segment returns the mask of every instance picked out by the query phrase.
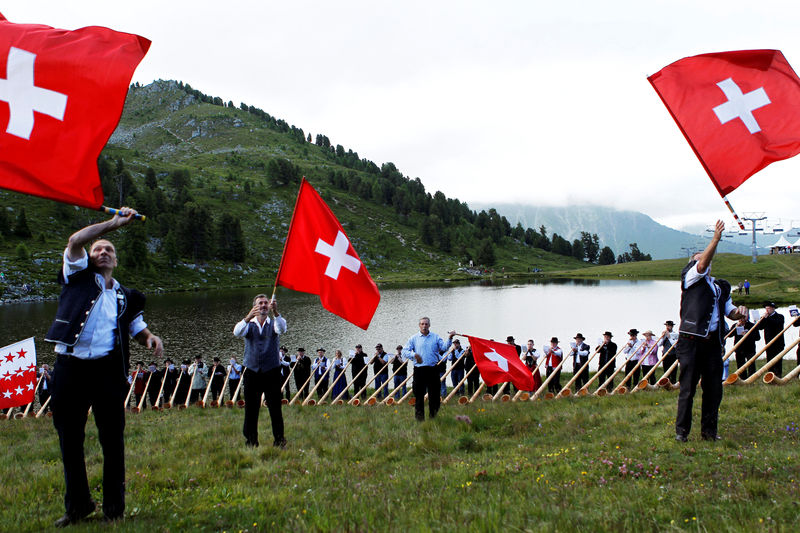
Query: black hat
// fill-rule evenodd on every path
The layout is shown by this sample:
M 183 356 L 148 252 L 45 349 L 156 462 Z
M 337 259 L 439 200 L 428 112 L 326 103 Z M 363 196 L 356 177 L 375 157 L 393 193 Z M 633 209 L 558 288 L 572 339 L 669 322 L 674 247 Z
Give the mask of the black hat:
M 184 359 L 182 362 L 183 365 L 187 365 L 191 364 L 191 363 L 190 359 Z
M 216 356 L 211 359 L 215 362 L 220 362 L 220 358 Z
M 173 363 L 173 362 L 170 358 L 166 358 L 164 361 L 165 365 L 167 363 Z
M 603 333 L 604 336 L 613 337 L 613 334 L 609 331 L 607 331 Z
M 766 303 L 765 301 L 764 307 L 772 307 L 773 309 L 777 307 L 775 303 L 771 301 L 767 301 Z
M 157 366 L 155 361 L 150 361 L 149 364 L 149 366 Z
M 138 360 L 136 364 L 142 366 L 144 366 L 144 362 L 140 360 L 139 362 Z
M 513 342 L 515 341 L 514 337 L 509 335 L 506 340 L 508 342 Z
M 325 349 L 320 347 L 320 348 L 317 349 L 317 352 L 323 352 L 327 351 Z
M 198 354 L 199 355 L 195 355 L 195 359 L 202 359 L 202 356 Z
M 550 341 L 552 343 L 558 343 L 559 341 L 557 337 L 552 337 Z
M 671 320 L 667 320 L 665 323 L 665 325 L 670 326 L 674 326 L 674 322 Z
M 396 350 L 402 350 L 403 348 L 403 346 L 401 345 L 397 345 Z
M 376 344 L 375 348 L 378 349 L 382 349 L 383 347 L 381 343 L 377 343 L 379 344 Z
M 453 342 L 454 344 L 457 343 L 460 345 L 461 344 L 459 339 L 454 339 Z
M 285 352 L 289 351 L 288 350 L 288 348 L 284 345 L 283 345 L 279 348 Z
M 302 347 L 298 347 L 297 350 L 299 352 L 305 352 L 305 349 Z
M 628 335 L 635 336 L 639 334 L 639 332 L 637 329 L 633 328 L 634 329 L 629 330 Z
M 362 348 L 362 345 L 361 344 L 357 344 L 356 343 L 355 348 Z
M 580 338 L 581 340 L 585 340 L 585 338 L 581 333 L 577 333 L 575 337 L 573 338 L 577 339 Z

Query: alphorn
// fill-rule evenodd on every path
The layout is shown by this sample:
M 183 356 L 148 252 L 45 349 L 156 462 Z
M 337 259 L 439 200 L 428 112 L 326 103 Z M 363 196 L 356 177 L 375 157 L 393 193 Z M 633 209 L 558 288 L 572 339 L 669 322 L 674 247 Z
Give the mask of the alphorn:
M 512 401 L 528 401 L 532 393 L 536 392 L 535 390 L 530 392 L 524 391 L 518 391 L 512 399 Z M 545 362 L 546 358 L 547 357 L 543 356 L 538 358 L 540 359 L 532 373 L 532 375 L 539 374 L 539 378 L 541 382 L 540 366 Z
M 42 381 L 44 374 L 40 375 L 40 376 L 35 389 L 34 390 L 34 401 L 37 393 Z M 32 402 L 28 404 L 25 410 L 22 414 L 22 418 L 27 417 L 30 410 L 34 402 L 32 400 Z
M 218 400 L 212 400 L 211 405 L 213 407 L 220 407 L 223 403 L 222 399 L 223 399 L 226 387 L 228 383 L 230 374 L 233 368 L 232 364 L 228 370 L 220 392 Z
M 326 392 L 323 396 L 317 403 L 322 404 L 326 399 L 330 394 L 331 396 L 334 386 L 344 377 L 346 382 L 346 371 L 350 364 L 352 360 L 348 360 L 347 364 L 343 368 L 340 374 L 336 377 L 335 377 L 333 382 Z
M 577 372 L 575 372 L 572 378 L 561 390 L 557 395 L 559 397 L 565 397 L 571 395 L 571 387 L 585 369 L 588 373 L 589 364 L 599 352 L 599 351 L 602 346 L 602 344 L 595 349 L 593 354 L 589 358 L 586 363 L 579 368 Z M 572 357 L 577 357 L 577 351 L 576 354 Z
M 510 397 L 508 394 L 503 394 L 506 388 L 509 384 L 508 382 L 504 382 L 499 388 L 497 393 L 491 397 L 491 401 L 495 401 L 498 399 L 503 398 L 503 402 L 509 401 Z
M 645 360 L 650 356 L 654 349 L 657 349 L 659 341 L 663 338 L 664 334 L 662 334 L 653 346 L 648 349 L 646 353 L 642 355 L 632 369 L 623 379 L 619 386 L 614 390 L 614 394 L 625 394 L 628 390 L 625 384 L 642 365 Z M 637 352 L 642 350 L 644 343 L 638 348 Z M 657 365 L 657 362 L 653 367 L 654 369 Z
M 126 397 L 123 405 L 124 409 L 127 409 L 129 404 L 130 398 L 133 392 L 135 381 L 137 376 L 139 372 L 137 368 L 134 373 L 128 393 Z
M 402 389 L 411 378 L 413 374 L 409 374 L 400 384 L 393 388 L 391 392 L 381 403 L 385 403 L 387 405 L 392 405 L 397 402 L 394 397 L 398 389 Z M 407 365 L 406 368 L 407 371 Z
M 147 393 L 152 379 L 153 374 L 154 373 L 150 372 L 143 392 L 142 397 L 138 405 L 131 411 L 135 413 L 141 412 L 142 409 L 147 397 Z
M 768 315 L 764 314 L 759 319 L 742 337 L 739 341 L 735 343 L 733 347 L 727 352 L 723 358 L 723 362 L 729 358 L 738 348 L 741 343 L 747 339 L 751 332 L 755 331 L 760 323 Z M 736 329 L 735 330 L 736 325 L 734 324 L 731 329 L 725 337 L 726 340 L 731 334 L 735 333 Z
M 671 353 L 679 341 L 678 339 L 666 352 L 665 351 L 656 363 L 650 370 L 647 374 L 643 376 L 642 380 L 631 390 L 631 393 L 635 393 L 639 390 L 648 389 L 655 389 L 658 387 L 655 385 L 650 386 L 649 381 L 650 376 L 653 374 L 669 353 Z
M 625 361 L 616 370 L 609 378 L 596 389 L 593 395 L 601 397 L 607 395 L 606 386 L 612 382 L 616 375 L 620 373 L 635 354 L 635 351 L 632 351 Z M 617 355 L 621 354 L 627 344 L 626 342 L 623 347 Z M 614 360 L 616 361 L 616 355 Z
M 787 383 L 796 377 L 800 374 L 800 363 L 792 370 L 783 377 L 778 377 L 771 371 L 766 373 L 763 378 L 763 382 L 768 384 L 779 385 L 783 385 Z
M 301 387 L 299 387 L 296 393 L 288 403 L 289 405 L 293 405 L 298 398 L 299 398 L 302 393 L 304 388 L 309 384 L 312 376 L 313 376 L 313 372 L 310 372 L 309 376 L 308 377 Z
M 356 392 L 354 388 L 354 397 L 348 402 L 350 405 L 359 406 L 361 402 L 359 396 L 364 393 L 365 393 L 369 386 L 369 385 L 374 383 L 379 373 L 374 373 L 373 378 L 366 381 L 364 386 L 360 390 Z M 372 365 L 375 359 L 374 354 L 370 359 L 368 363 L 366 364 L 365 369 Z
M 481 381 L 480 385 L 479 386 L 473 395 L 469 398 L 468 403 L 472 403 L 478 398 L 479 398 L 481 393 L 486 386 L 485 382 Z M 477 369 L 477 364 L 476 367 Z
M 175 388 L 170 398 L 170 401 L 163 404 L 163 408 L 167 409 L 171 408 L 174 402 L 180 383 L 185 371 L 182 367 L 175 384 Z
M 166 379 L 168 368 L 164 368 L 164 373 L 162 377 L 162 381 L 161 386 L 158 393 L 156 402 L 154 406 L 152 406 L 153 411 L 154 410 L 159 410 L 159 403 L 161 403 L 161 400 Z
M 657 381 L 656 386 L 663 389 L 667 390 L 671 390 L 679 386 L 679 381 L 672 383 L 669 378 L 675 370 L 679 366 L 679 362 L 676 358 L 676 360 L 665 372 L 659 380 Z M 724 340 L 726 339 L 736 331 L 734 330 L 730 330 L 723 339 Z
M 442 400 L 441 404 L 444 404 L 455 395 L 457 390 L 465 383 L 467 378 L 476 367 L 477 369 L 477 364 L 460 380 L 458 384 L 454 385 L 453 389 Z M 447 377 L 452 371 L 454 366 L 466 356 L 467 350 L 465 349 L 462 353 L 453 363 L 440 380 L 441 381 L 445 381 Z
M 563 356 L 563 350 L 562 353 L 562 357 L 560 362 L 558 366 L 554 368 L 550 376 L 548 376 L 537 391 L 530 397 L 529 401 L 536 400 L 552 379 L 554 379 L 558 372 L 566 362 L 567 358 L 566 356 Z M 555 396 L 551 393 L 547 393 L 546 398 L 551 398 Z M 551 357 L 548 353 L 543 357 Z
M 49 404 L 52 397 L 51 395 L 40 408 L 35 415 L 35 418 L 40 418 L 43 413 Z
M 281 403 L 284 404 L 288 403 L 288 399 L 287 401 L 283 396 L 285 389 L 289 383 L 289 381 L 296 367 L 296 362 L 295 365 L 290 365 L 290 371 L 283 383 L 280 390 L 281 395 L 282 399 L 281 398 Z M 290 389 L 290 384 L 289 387 Z
M 407 399 L 413 394 L 413 385 L 407 392 L 406 394 L 402 396 L 399 400 L 394 403 L 398 405 L 400 404 Z M 413 373 L 411 377 L 410 375 L 409 378 L 413 377 Z M 409 404 L 413 405 L 410 401 Z
M 188 408 L 189 406 L 194 378 L 194 373 L 198 370 L 195 365 L 195 370 L 190 374 L 187 370 L 187 374 L 189 377 L 189 385 L 185 399 L 185 400 L 179 407 L 179 409 L 183 408 L 184 409 Z
M 301 405 L 315 405 L 317 402 L 312 398 L 321 384 L 323 379 L 324 379 L 328 376 L 332 366 L 328 360 L 328 364 L 326 369 L 322 376 L 316 381 L 315 385 L 309 393 L 307 398 L 303 401 Z M 312 368 L 312 376 L 314 372 Z
M 389 397 L 388 385 L 398 372 L 402 371 L 402 364 L 401 367 L 396 370 L 389 375 L 383 385 L 377 389 L 375 391 L 367 400 L 366 403 L 370 405 L 373 405 L 378 402 L 376 398 L 379 392 L 385 388 L 387 389 L 386 396 L 384 400 Z M 385 363 L 384 368 L 389 365 L 389 361 Z
M 733 383 L 737 384 L 751 384 L 753 383 L 762 376 L 779 361 L 784 357 L 784 355 L 800 343 L 800 337 L 786 347 L 778 354 L 771 359 L 766 363 L 752 375 L 746 379 L 742 380 L 738 380 Z
M 244 400 L 237 401 L 241 389 L 243 384 L 244 378 L 244 374 L 247 368 L 242 365 L 242 370 L 240 373 L 240 377 L 239 382 L 233 396 L 229 402 L 225 402 L 227 406 L 231 406 L 236 405 L 240 407 L 243 407 L 245 403 Z
M 344 403 L 341 399 L 345 394 L 349 392 L 349 388 L 358 378 L 362 373 L 368 369 L 368 364 L 365 365 L 353 378 L 350 382 L 346 382 L 346 375 L 345 377 L 346 385 L 337 397 L 333 399 L 332 403 L 339 404 Z M 352 357 L 348 363 L 348 364 L 353 361 Z
M 459 383 L 455 385 L 450 393 L 442 400 L 442 405 L 448 402 L 466 382 L 470 375 L 477 369 L 477 364 L 471 368 L 459 382 Z M 458 404 L 467 403 L 468 399 L 464 396 L 459 398 Z
M 760 356 L 763 353 L 774 343 L 791 327 L 795 324 L 799 317 L 795 317 L 785 328 L 768 342 L 764 347 L 733 373 L 729 375 L 727 379 L 722 383 L 725 385 L 730 385 L 736 383 L 739 379 L 741 372 L 747 368 L 757 360 Z
M 617 358 L 622 352 L 623 347 L 612 357 L 611 357 L 603 367 L 598 369 L 594 376 L 592 376 L 586 384 L 579 390 L 577 395 L 581 396 L 585 396 L 589 394 L 589 387 L 595 380 L 599 379 L 605 370 L 613 363 L 615 364 Z M 601 343 L 601 348 L 603 346 Z
M 202 399 L 199 403 L 200 407 L 205 408 L 208 396 L 210 392 L 210 389 L 214 379 L 213 368 L 212 365 L 211 371 L 208 376 L 208 381 L 205 392 Z

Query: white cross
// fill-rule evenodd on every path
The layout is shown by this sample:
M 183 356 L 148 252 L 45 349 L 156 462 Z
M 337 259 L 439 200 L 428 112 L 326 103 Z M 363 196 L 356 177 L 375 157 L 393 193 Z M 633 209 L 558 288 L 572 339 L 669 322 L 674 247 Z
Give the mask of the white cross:
M 495 362 L 504 372 L 508 371 L 508 360 L 496 352 L 497 351 L 492 350 L 492 351 L 484 353 L 484 356 L 488 359 Z
M 729 101 L 712 108 L 722 125 L 737 118 L 741 119 L 751 135 L 762 130 L 752 113 L 754 110 L 772 103 L 771 102 L 763 87 L 744 94 L 736 83 L 730 78 L 717 83 L 718 86 L 723 92 Z
M 355 273 L 358 273 L 361 265 L 361 261 L 347 253 L 350 244 L 344 233 L 338 231 L 334 244 L 332 246 L 321 239 L 318 240 L 315 250 L 315 252 L 328 257 L 329 261 L 324 274 L 337 281 L 341 268 L 343 267 Z
M 37 55 L 11 46 L 7 57 L 6 79 L 0 78 L 0 100 L 9 103 L 9 119 L 6 132 L 25 139 L 29 139 L 34 125 L 34 111 L 45 114 L 62 121 L 64 116 L 67 100 L 67 95 L 50 90 L 34 86 L 34 62 Z

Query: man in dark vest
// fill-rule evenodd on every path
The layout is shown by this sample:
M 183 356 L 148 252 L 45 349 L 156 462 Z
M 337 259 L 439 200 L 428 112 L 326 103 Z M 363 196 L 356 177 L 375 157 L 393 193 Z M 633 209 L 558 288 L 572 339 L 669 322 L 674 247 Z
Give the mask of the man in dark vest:
M 710 277 L 711 262 L 724 230 L 724 223 L 717 220 L 713 237 L 704 251 L 696 254 L 683 270 L 681 276 L 681 291 L 679 341 L 676 347 L 680 368 L 680 389 L 676 421 L 676 440 L 686 442 L 691 429 L 693 400 L 698 382 L 702 376 L 703 392 L 701 422 L 701 437 L 705 440 L 717 441 L 718 412 L 722 396 L 722 359 L 724 343 L 723 337 L 727 330 L 723 317 L 737 319 L 748 316 L 745 306 L 734 307 L 731 300 L 731 286 L 727 281 Z
M 774 340 L 773 344 L 766 349 L 766 356 L 768 362 L 780 353 L 785 347 L 785 343 L 784 336 L 782 332 L 784 328 L 784 316 L 776 311 L 776 304 L 768 301 L 765 305 L 765 316 L 756 329 L 764 331 L 764 342 L 767 344 Z M 782 377 L 782 357 L 769 369 L 778 377 Z
M 602 368 L 602 372 L 599 378 L 599 384 L 609 381 L 606 387 L 607 393 L 612 393 L 614 389 L 613 379 L 609 380 L 613 375 L 615 371 L 617 350 L 617 345 L 611 340 L 613 336 L 609 330 L 603 333 L 603 342 L 599 351 L 598 373 Z
M 728 332 L 735 329 L 734 338 L 734 345 L 738 345 L 735 354 L 736 354 L 737 370 L 746 364 L 756 353 L 756 341 L 760 340 L 760 335 L 758 331 L 751 331 L 745 340 L 739 344 L 743 338 L 755 325 L 745 318 L 740 318 L 737 323 L 733 324 Z M 755 361 L 746 368 L 739 375 L 740 379 L 746 379 L 756 371 Z
M 245 342 L 243 383 L 244 391 L 245 409 L 243 431 L 246 447 L 255 447 L 259 446 L 258 433 L 258 417 L 261 405 L 261 397 L 265 396 L 271 420 L 274 446 L 284 448 L 287 442 L 284 435 L 284 426 L 281 407 L 281 365 L 279 359 L 279 345 L 280 335 L 286 332 L 287 328 L 286 320 L 277 312 L 277 301 L 259 293 L 253 300 L 253 306 L 244 319 L 235 325 L 233 332 L 235 336 L 244 338 Z
M 658 340 L 658 345 L 662 347 L 662 367 L 665 373 L 674 364 L 677 359 L 676 353 L 676 349 L 671 349 L 677 342 L 679 337 L 678 332 L 674 332 L 674 322 L 668 319 L 665 323 L 665 328 L 659 341 Z
M 103 512 L 107 520 L 119 520 L 124 514 L 124 439 L 125 413 L 123 403 L 128 390 L 127 377 L 129 369 L 129 336 L 161 357 L 163 350 L 162 340 L 150 332 L 142 316 L 146 297 L 139 292 L 122 286 L 112 276 L 117 260 L 115 247 L 109 240 L 101 239 L 93 243 L 87 256 L 84 247 L 93 240 L 131 222 L 137 212 L 124 206 L 114 217 L 106 221 L 85 227 L 70 236 L 63 258 L 63 265 L 58 277 L 62 288 L 55 320 L 44 340 L 55 343 L 56 359 L 53 375 L 51 400 L 54 426 L 58 432 L 66 486 L 65 501 L 66 513 L 55 523 L 58 528 L 83 520 L 97 507 L 91 497 L 85 468 L 84 449 L 84 434 L 88 410 L 92 408 L 104 457 L 103 476 Z
M 368 370 L 363 369 L 368 365 L 365 360 L 366 356 L 360 343 L 355 346 L 355 351 L 351 358 L 351 370 L 353 381 L 352 381 L 354 388 L 353 394 L 354 396 L 365 387 L 366 383 Z M 361 395 L 361 401 L 366 400 L 366 392 L 364 391 Z

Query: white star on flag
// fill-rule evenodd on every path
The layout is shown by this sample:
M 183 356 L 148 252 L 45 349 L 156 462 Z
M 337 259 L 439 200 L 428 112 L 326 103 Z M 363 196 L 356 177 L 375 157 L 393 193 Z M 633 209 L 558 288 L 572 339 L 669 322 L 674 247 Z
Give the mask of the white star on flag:
M 495 351 L 493 349 L 492 351 L 484 353 L 484 356 L 488 359 L 496 363 L 504 372 L 508 372 L 508 361 L 502 356 Z
M 21 395 L 24 391 L 19 385 L 15 390 L 15 392 L 17 395 Z
M 11 396 L 11 391 L 5 390 L 7 391 L 3 391 L 3 396 L 6 398 L 10 398 Z
M 27 384 L 27 388 L 28 390 L 32 390 L 34 388 L 34 384 L 33 381 L 32 381 Z

